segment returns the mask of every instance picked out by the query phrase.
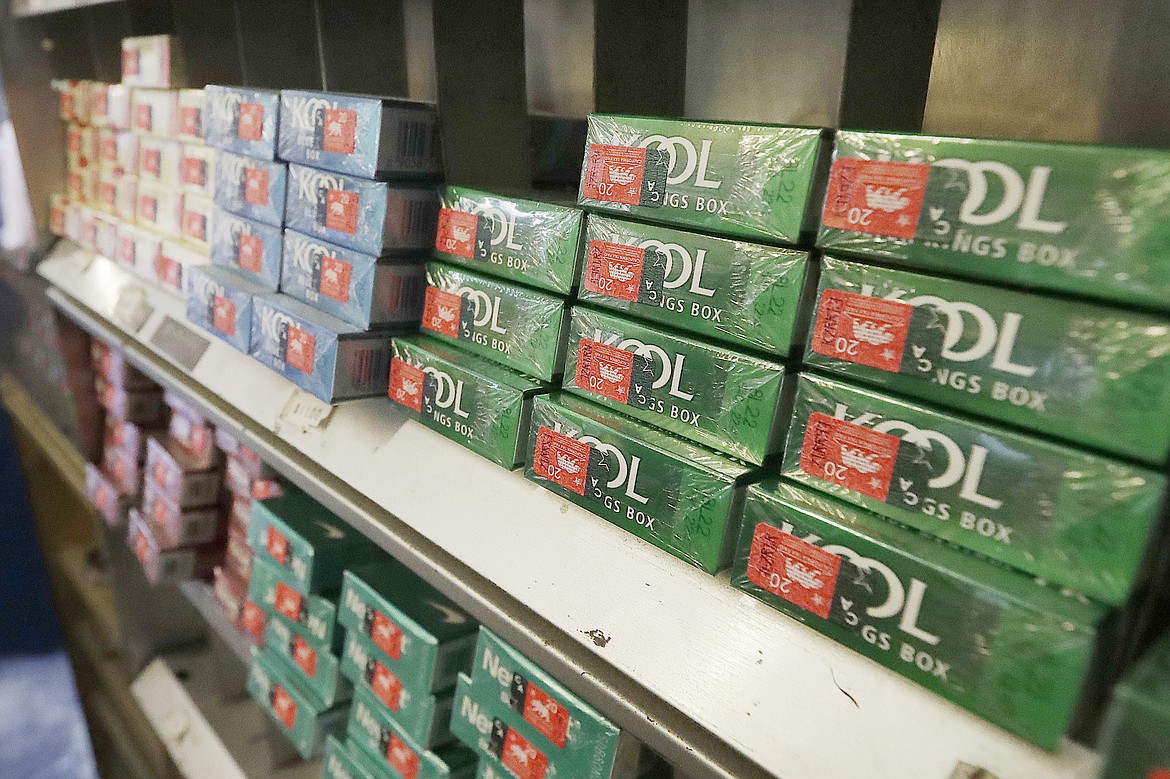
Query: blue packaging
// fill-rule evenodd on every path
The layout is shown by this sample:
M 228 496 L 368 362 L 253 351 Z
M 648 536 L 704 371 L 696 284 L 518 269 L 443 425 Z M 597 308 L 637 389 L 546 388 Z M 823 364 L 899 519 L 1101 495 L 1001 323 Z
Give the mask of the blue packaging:
M 435 239 L 438 208 L 437 190 L 431 186 L 373 181 L 290 163 L 284 226 L 340 246 L 375 256 L 384 256 L 429 250 Z
M 252 300 L 254 295 L 264 294 L 265 290 L 228 270 L 213 266 L 193 266 L 188 269 L 187 290 L 187 316 L 188 320 L 245 353 L 249 351 L 252 320 Z
M 218 206 L 239 215 L 277 227 L 282 226 L 285 214 L 285 192 L 287 181 L 287 166 L 282 162 L 274 162 L 221 151 L 218 156 L 214 201 Z
M 349 399 L 387 394 L 390 356 L 390 335 L 383 332 L 370 333 L 314 309 L 288 296 L 267 294 L 255 296 L 253 302 L 250 355 L 313 395 L 328 403 Z
M 280 229 L 236 215 L 218 207 L 214 210 L 212 221 L 210 257 L 212 264 L 231 269 L 266 290 L 274 292 L 278 289 L 281 271 L 282 251 L 282 238 Z
M 363 329 L 388 325 L 414 325 L 421 319 L 423 297 L 426 284 L 424 258 L 405 258 L 399 261 L 381 259 L 329 244 L 291 230 L 285 230 L 280 282 L 281 291 L 324 312 Z
M 204 110 L 205 138 L 207 143 L 217 148 L 272 161 L 276 156 L 280 101 L 279 92 L 272 90 L 258 90 L 236 87 L 209 85 L 205 88 L 205 106 Z
M 278 153 L 281 159 L 366 178 L 389 176 L 430 176 L 440 171 L 436 150 L 435 112 L 433 104 L 357 95 L 286 90 L 281 91 L 281 102 Z

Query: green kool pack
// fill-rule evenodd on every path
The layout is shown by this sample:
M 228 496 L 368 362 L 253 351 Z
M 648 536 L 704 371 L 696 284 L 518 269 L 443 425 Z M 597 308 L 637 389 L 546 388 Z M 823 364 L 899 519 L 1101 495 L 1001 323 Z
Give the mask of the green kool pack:
M 590 116 L 578 201 L 583 206 L 626 214 L 640 219 L 739 237 L 794 244 L 815 231 L 820 200 L 814 186 L 825 131 L 819 129 L 596 114 Z
M 476 764 L 474 753 L 460 745 L 450 745 L 428 750 L 405 733 L 392 716 L 368 690 L 356 689 L 346 732 L 351 749 L 378 765 L 382 775 L 399 779 L 461 779 L 474 775 Z
M 405 688 L 399 678 L 379 659 L 380 653 L 373 641 L 349 630 L 342 654 L 341 671 L 354 687 L 372 693 L 392 715 L 396 723 L 412 738 L 422 746 L 429 747 L 450 741 L 451 697 L 428 694 L 417 694 Z
M 805 364 L 877 385 L 895 392 L 1155 464 L 1165 461 L 1170 442 L 1170 320 L 1008 290 L 858 264 L 828 257 L 823 260 L 816 310 L 805 355 Z
M 427 265 L 427 287 L 421 328 L 425 333 L 457 344 L 462 348 L 544 381 L 550 381 L 562 371 L 564 358 L 563 334 L 567 318 L 567 309 L 563 298 L 437 263 Z
M 586 220 L 586 241 L 578 296 L 580 300 L 615 309 L 665 325 L 744 348 L 754 349 L 785 357 L 803 336 L 798 330 L 801 299 L 809 265 L 807 252 L 761 245 L 591 214 Z
M 266 557 L 284 568 L 294 587 L 304 593 L 338 589 L 345 566 L 369 560 L 374 548 L 367 539 L 302 491 L 289 488 L 279 497 L 254 502 L 248 529 L 248 543 L 259 557 Z
M 726 566 L 732 550 L 743 484 L 750 472 L 747 467 L 694 444 L 565 393 L 536 397 L 530 429 L 530 456 L 525 475 L 529 479 L 710 574 Z
M 999 726 L 1048 749 L 1056 747 L 1067 729 L 1092 656 L 1100 607 L 1065 596 L 1020 574 L 828 497 L 783 483 L 770 482 L 749 488 L 743 528 L 732 574 L 732 584 L 830 637 Z
M 839 132 L 817 245 L 835 250 L 877 257 L 906 266 L 1167 309 L 1170 305 L 1170 198 L 1170 153 L 1164 151 L 862 132 Z
M 425 694 L 449 689 L 454 684 L 457 673 L 467 667 L 474 649 L 477 625 L 464 611 L 399 562 L 388 559 L 346 572 L 340 603 L 339 623 L 349 632 L 368 638 L 377 650 L 375 658 L 383 663 L 408 690 L 416 694 Z
M 971 419 L 820 377 L 804 374 L 799 381 L 782 471 L 783 475 L 1033 574 L 1114 605 L 1123 602 L 1132 588 L 1162 504 L 1167 480 L 1158 473 Z
M 352 694 L 352 688 L 348 679 L 343 676 L 341 662 L 337 656 L 329 652 L 321 651 L 318 645 L 308 640 L 283 619 L 269 619 L 263 636 L 266 649 L 279 655 L 290 665 L 299 671 L 301 686 L 311 691 L 327 706 L 348 700 Z
M 582 212 L 576 208 L 498 195 L 464 187 L 448 186 L 442 191 L 434 254 L 437 259 L 470 267 L 478 271 L 565 295 L 571 292 L 576 283 L 582 216 Z
M 608 407 L 750 463 L 759 464 L 782 444 L 778 421 L 788 417 L 780 411 L 785 371 L 780 364 L 739 353 L 727 348 L 678 335 L 606 313 L 576 306 L 572 311 L 563 388 Z
M 252 655 L 246 687 L 251 696 L 281 728 L 303 758 L 308 759 L 322 754 L 327 736 L 340 734 L 345 728 L 348 706 L 327 707 L 314 695 L 299 685 L 295 678 L 298 672 L 272 651 L 262 651 Z
M 1126 678 L 1116 686 L 1109 714 L 1104 725 L 1100 748 L 1105 757 L 1105 766 L 1100 779 L 1166 779 L 1170 774 L 1170 660 L 1170 636 L 1164 638 L 1143 657 Z
M 527 444 L 527 428 L 533 396 L 549 391 L 546 384 L 476 355 L 464 352 L 436 340 L 418 336 L 393 340 L 389 387 L 390 398 L 414 412 L 425 425 L 491 461 L 510 469 L 523 462 Z
M 641 745 L 522 654 L 481 626 L 468 691 L 487 714 L 507 727 L 515 730 L 540 749 L 564 776 L 600 778 L 631 775 L 638 762 Z M 457 711 L 454 716 L 467 715 Z

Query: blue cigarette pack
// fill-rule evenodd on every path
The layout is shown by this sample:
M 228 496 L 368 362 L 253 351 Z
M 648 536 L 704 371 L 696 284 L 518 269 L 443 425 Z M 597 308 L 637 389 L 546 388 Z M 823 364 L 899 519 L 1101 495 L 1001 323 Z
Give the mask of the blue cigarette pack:
M 249 350 L 252 319 L 252 296 L 266 292 L 263 288 L 228 270 L 213 266 L 193 266 L 188 270 L 187 291 L 187 319 L 246 354 Z
M 278 151 L 280 159 L 366 178 L 386 176 L 429 176 L 438 173 L 439 163 L 436 148 L 435 110 L 432 104 L 357 95 L 286 90 L 281 91 L 281 101 Z
M 210 257 L 212 264 L 228 268 L 240 274 L 266 290 L 274 292 L 278 289 L 280 278 L 282 255 L 281 229 L 239 216 L 218 207 L 213 212 Z
M 438 209 L 438 197 L 435 187 L 421 184 L 390 183 L 363 179 L 295 164 L 290 164 L 284 225 L 304 234 L 311 235 L 337 245 L 375 256 L 384 256 L 429 250 L 434 241 Z
M 236 87 L 209 85 L 205 88 L 204 124 L 206 142 L 221 149 L 272 161 L 276 157 L 280 102 L 279 92 L 271 90 L 258 90 Z
M 252 326 L 250 352 L 252 357 L 327 403 L 355 398 L 387 394 L 390 356 L 390 335 L 383 332 L 367 332 L 285 295 L 265 295 L 253 297 Z
M 283 224 L 285 212 L 285 191 L 287 179 L 287 166 L 281 162 L 274 162 L 221 151 L 218 157 L 214 203 L 229 211 L 277 227 Z
M 420 320 L 425 286 L 425 266 L 419 259 L 405 258 L 400 261 L 381 259 L 329 244 L 291 230 L 285 230 L 280 282 L 281 291 L 316 308 L 362 329 L 387 325 L 414 325 Z

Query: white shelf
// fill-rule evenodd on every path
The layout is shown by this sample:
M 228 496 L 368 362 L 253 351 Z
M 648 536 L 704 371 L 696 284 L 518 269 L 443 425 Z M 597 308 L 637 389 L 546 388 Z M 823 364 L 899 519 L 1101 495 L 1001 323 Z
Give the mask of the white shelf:
M 95 333 L 122 343 L 134 364 L 202 407 L 213 419 L 240 434 L 277 468 L 457 601 L 614 720 L 692 776 L 757 776 L 760 767 L 784 779 L 864 776 L 903 779 L 949 779 L 960 761 L 984 769 L 1000 779 L 1049 779 L 1096 776 L 1099 763 L 1093 752 L 1070 742 L 1053 754 L 1027 744 L 735 590 L 724 579 L 707 576 L 615 527 L 456 445 L 400 414 L 387 398 L 339 404 L 322 426 L 306 428 L 279 417 L 298 392 L 292 384 L 213 337 L 192 371 L 182 370 L 155 338 L 166 317 L 184 322 L 182 301 L 165 291 L 143 286 L 123 268 L 63 241 L 38 271 L 57 288 L 50 293 L 58 305 Z M 124 332 L 117 324 L 126 294 L 143 294 L 152 313 L 135 333 Z

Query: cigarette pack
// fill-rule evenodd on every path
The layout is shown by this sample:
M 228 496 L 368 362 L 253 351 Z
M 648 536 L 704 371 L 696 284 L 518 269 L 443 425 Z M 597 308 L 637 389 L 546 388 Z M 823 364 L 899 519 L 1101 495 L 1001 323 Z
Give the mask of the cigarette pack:
M 285 295 L 254 296 L 250 354 L 263 364 L 327 403 L 356 398 L 384 395 L 387 391 L 390 356 L 390 335 L 384 332 L 368 332 L 330 316 Z
M 136 556 L 150 584 L 209 578 L 223 554 L 223 543 L 215 543 L 194 547 L 186 547 L 162 550 L 150 525 L 133 506 L 129 511 L 127 543 Z
M 214 198 L 217 150 L 213 147 L 193 142 L 185 142 L 180 145 L 179 172 L 179 186 L 186 192 L 193 192 Z
M 274 160 L 276 156 L 280 101 L 279 92 L 271 90 L 258 90 L 236 87 L 209 85 L 205 89 L 204 117 L 205 139 L 207 143 L 220 149 L 264 160 Z
M 217 155 L 217 168 L 215 176 L 215 201 L 218 206 L 231 212 L 278 228 L 282 225 L 285 215 L 285 193 L 287 182 L 287 166 L 282 162 L 274 162 L 220 150 Z
M 1020 573 L 979 558 L 834 499 L 786 483 L 770 482 L 750 487 L 732 578 L 733 585 L 839 642 L 1003 728 L 1048 749 L 1054 748 L 1065 734 L 1091 660 L 1101 608 L 1038 583 Z
M 210 257 L 212 264 L 228 268 L 268 291 L 275 292 L 279 285 L 282 261 L 282 238 L 280 229 L 264 223 L 238 216 L 217 206 L 212 216 L 212 237 L 210 249 Z
M 1142 779 L 1163 779 L 1170 774 L 1170 741 L 1165 737 L 1170 727 L 1170 637 L 1164 637 L 1149 651 L 1116 687 L 1099 747 L 1106 758 L 1101 779 L 1128 779 L 1133 776 Z
M 219 500 L 222 472 L 219 468 L 198 468 L 179 446 L 173 443 L 150 438 L 147 442 L 145 477 L 161 492 L 182 508 L 191 508 L 216 504 Z
M 426 251 L 433 244 L 438 206 L 437 193 L 433 186 L 416 183 L 392 183 L 363 179 L 291 163 L 284 225 L 294 230 L 360 252 L 376 256 Z
M 142 87 L 175 88 L 184 86 L 184 75 L 183 60 L 178 37 L 170 35 L 149 35 L 123 38 L 121 43 L 122 59 L 122 83 L 127 86 Z
M 329 244 L 291 230 L 285 230 L 280 281 L 280 291 L 331 315 L 362 329 L 390 326 L 404 327 L 417 324 L 421 316 L 425 282 L 425 268 L 416 258 L 393 261 L 364 254 Z
M 178 187 L 180 183 L 180 168 L 181 146 L 177 141 L 150 136 L 142 136 L 138 143 L 137 171 L 140 178 L 170 187 Z
M 564 392 L 535 398 L 530 427 L 530 459 L 525 474 L 529 479 L 708 573 L 716 573 L 730 561 L 743 491 L 750 470 L 743 465 L 684 440 Z
M 139 136 L 132 132 L 121 130 L 104 130 L 99 133 L 97 140 L 98 146 L 98 163 L 101 170 L 115 176 L 137 176 Z
M 341 673 L 341 661 L 336 655 L 322 651 L 293 631 L 287 622 L 275 618 L 267 624 L 265 635 L 265 648 L 282 657 L 288 665 L 299 672 L 298 680 L 301 686 L 311 691 L 327 706 L 348 701 L 352 696 L 352 684 Z
M 910 396 L 1151 463 L 1163 463 L 1170 447 L 1170 319 L 1104 308 L 1082 303 L 825 258 L 822 263 L 819 292 L 805 360 L 808 365 Z
M 570 294 L 576 285 L 581 236 L 582 213 L 578 209 L 534 200 L 502 196 L 464 187 L 447 186 L 442 191 L 438 224 L 434 246 L 434 256 L 443 261 L 466 266 L 474 270 L 564 295 Z
M 794 244 L 814 234 L 820 199 L 814 188 L 826 130 L 818 129 L 595 114 L 589 117 L 588 134 L 578 201 L 583 206 L 691 229 L 765 241 Z
M 437 174 L 440 170 L 436 139 L 436 118 L 434 106 L 427 103 L 356 95 L 286 90 L 281 91 L 279 157 L 285 160 L 370 179 L 385 176 L 424 176 Z
M 322 755 L 326 737 L 340 735 L 344 730 L 349 710 L 344 704 L 329 707 L 310 691 L 297 682 L 296 671 L 285 659 L 270 650 L 263 650 L 253 655 L 246 685 L 249 693 L 277 724 L 305 760 Z
M 414 412 L 425 425 L 478 454 L 508 469 L 524 462 L 528 439 L 527 431 L 533 396 L 550 391 L 548 385 L 488 360 L 425 337 L 417 336 L 393 340 L 389 392 L 391 399 Z
M 148 226 L 167 237 L 178 239 L 180 235 L 182 200 L 182 194 L 178 189 L 159 184 L 148 179 L 138 180 L 136 217 L 139 225 Z
M 180 226 L 182 239 L 202 254 L 210 255 L 210 225 L 213 215 L 214 207 L 212 199 L 204 195 L 185 191 L 183 195 Z
M 178 91 L 177 103 L 178 107 L 178 119 L 176 123 L 176 138 L 186 143 L 191 142 L 203 143 L 205 138 L 205 123 L 204 119 L 205 105 L 205 91 L 201 89 L 183 89 Z
M 125 527 L 128 519 L 128 513 L 135 501 L 135 495 L 124 492 L 98 467 L 90 463 L 86 463 L 86 494 L 91 503 L 95 506 L 109 528 L 118 529 Z
M 225 341 L 244 353 L 249 352 L 252 320 L 252 301 L 254 296 L 264 294 L 264 289 L 226 269 L 210 266 L 198 266 L 190 269 L 188 274 L 186 311 L 188 320 Z
M 902 266 L 1157 308 L 1170 309 L 1170 232 L 1161 216 L 1170 206 L 1170 194 L 1163 185 L 1170 172 L 1170 153 L 1160 150 L 864 132 L 838 132 L 818 244 L 836 251 L 875 257 Z
M 160 551 L 168 551 L 176 548 L 209 544 L 221 537 L 223 513 L 218 506 L 199 508 L 181 508 L 173 499 L 162 492 L 150 479 L 143 484 L 143 497 L 141 507 L 141 517 L 150 524 Z
M 131 130 L 143 136 L 154 136 L 165 139 L 174 138 L 178 111 L 176 91 L 164 89 L 133 88 L 131 92 Z
M 290 630 L 299 635 L 318 651 L 325 653 L 336 653 L 341 647 L 341 631 L 337 629 L 337 611 L 336 592 L 323 594 L 305 594 L 298 590 L 290 571 L 260 552 L 259 548 L 253 546 L 254 554 L 251 564 L 249 598 L 270 615 L 271 620 L 283 620 Z
M 375 697 L 367 691 L 359 689 L 355 691 L 347 732 L 349 747 L 379 764 L 386 777 L 412 777 L 416 779 L 471 779 L 475 770 L 475 757 L 473 752 L 461 746 L 450 745 L 429 750 L 409 736 Z
M 590 214 L 587 218 L 584 254 L 578 299 L 736 346 L 783 357 L 803 341 L 801 301 L 807 280 L 812 281 L 808 253 Z
M 95 127 L 110 128 L 118 130 L 127 130 L 130 126 L 130 90 L 125 84 L 114 84 L 91 82 L 91 122 Z
M 602 405 L 755 465 L 780 449 L 783 439 L 780 428 L 786 419 L 783 365 L 719 346 L 576 305 L 569 330 L 563 387 Z
M 567 327 L 568 311 L 563 298 L 442 264 L 432 262 L 427 265 L 427 284 L 421 328 L 429 335 L 456 343 L 462 348 L 544 381 L 550 381 L 563 371 L 565 345 L 562 336 Z

